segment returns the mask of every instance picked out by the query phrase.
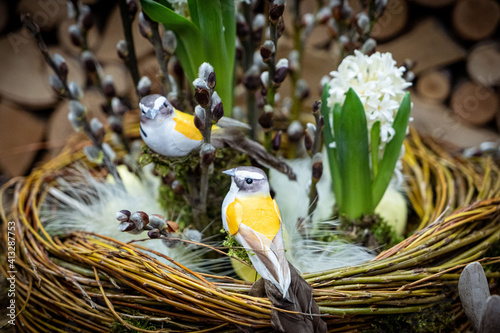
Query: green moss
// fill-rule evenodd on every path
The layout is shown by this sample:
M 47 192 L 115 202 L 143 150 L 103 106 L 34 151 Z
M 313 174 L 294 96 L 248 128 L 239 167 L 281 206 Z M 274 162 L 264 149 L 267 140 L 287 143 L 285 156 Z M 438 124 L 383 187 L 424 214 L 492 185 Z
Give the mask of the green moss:
M 368 332 L 385 333 L 391 333 L 414 332 L 418 333 L 433 332 L 452 332 L 457 331 L 454 320 L 449 313 L 451 307 L 451 303 L 444 303 L 437 306 L 425 309 L 420 312 L 395 315 L 389 315 L 377 318 Z
M 147 319 L 130 318 L 128 319 L 124 319 L 124 321 L 133 326 L 146 330 L 158 330 L 158 328 L 151 322 Z M 128 328 L 121 323 L 117 319 L 111 324 L 111 328 L 110 332 L 115 333 L 134 333 L 139 331 L 132 329 Z M 136 316 L 140 316 L 144 315 L 138 311 L 134 311 L 132 315 Z
M 159 202 L 161 208 L 165 210 L 168 214 L 169 219 L 174 220 L 178 223 L 181 230 L 182 230 L 191 223 L 191 206 L 187 205 L 186 206 L 186 202 L 182 196 L 176 195 L 171 187 L 167 185 L 161 185 L 159 189 L 159 196 L 161 199 Z
M 383 246 L 383 251 L 390 248 L 404 240 L 404 237 L 398 236 L 393 227 L 390 225 L 383 219 L 379 217 L 379 218 L 376 222 L 371 229 L 377 242 Z
M 343 234 L 335 235 L 337 239 L 342 238 L 351 243 L 357 243 L 374 250 L 381 251 L 388 249 L 402 241 L 404 238 L 397 235 L 393 227 L 388 224 L 385 220 L 375 213 L 374 215 L 364 216 L 359 219 L 352 220 L 347 218 L 341 218 L 341 222 L 339 226 L 339 230 Z
M 199 151 L 194 151 L 187 156 L 178 158 L 168 158 L 154 152 L 145 145 L 139 160 L 140 165 L 143 166 L 154 163 L 156 173 L 163 177 L 167 176 L 171 172 L 175 175 L 175 179 L 184 187 L 184 194 L 180 195 L 175 193 L 169 185 L 160 186 L 159 203 L 165 210 L 170 218 L 177 221 L 182 229 L 193 223 L 192 206 L 196 205 L 198 189 L 201 176 L 200 160 Z M 230 148 L 221 148 L 216 150 L 216 157 L 213 166 L 214 168 L 209 180 L 209 195 L 207 201 L 207 221 L 211 221 L 215 219 L 220 220 L 221 206 L 224 198 L 230 186 L 231 179 L 226 175 L 222 174 L 222 171 L 239 166 L 246 165 L 250 165 L 250 160 L 247 155 L 238 152 Z M 214 224 L 213 230 L 206 230 L 210 234 L 216 234 L 221 225 Z
M 238 242 L 233 236 L 228 233 L 223 229 L 221 229 L 221 233 L 226 233 L 226 237 L 224 241 L 223 242 L 223 246 L 230 249 L 228 251 L 229 256 L 234 257 L 235 257 L 242 260 L 251 265 L 252 264 L 249 257 L 247 252 Z

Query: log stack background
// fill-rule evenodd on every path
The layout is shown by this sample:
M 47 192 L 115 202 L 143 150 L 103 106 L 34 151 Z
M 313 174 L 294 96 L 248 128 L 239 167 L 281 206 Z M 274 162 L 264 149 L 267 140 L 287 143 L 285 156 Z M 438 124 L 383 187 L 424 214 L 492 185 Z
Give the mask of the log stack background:
M 494 0 L 389 0 L 386 11 L 373 30 L 373 37 L 377 39 L 379 52 L 391 51 L 400 65 L 407 59 L 415 60 L 413 71 L 415 75 L 412 98 L 414 103 L 413 124 L 422 132 L 450 142 L 460 148 L 478 145 L 484 141 L 498 141 L 500 124 L 499 86 L 500 82 L 500 38 L 499 34 L 500 4 Z M 30 11 L 41 27 L 52 53 L 61 53 L 70 66 L 70 79 L 85 86 L 85 75 L 79 63 L 77 50 L 70 42 L 67 31 L 71 22 L 67 17 L 66 0 L 21 0 L 17 2 L 0 0 L 0 183 L 11 177 L 27 174 L 35 164 L 45 161 L 56 154 L 73 131 L 67 119 L 67 102 L 60 100 L 47 84 L 50 70 L 45 64 L 33 40 L 20 24 L 19 12 Z M 113 74 L 119 95 L 133 97 L 133 88 L 129 75 L 115 51 L 116 42 L 123 37 L 118 9 L 114 1 L 84 0 L 91 6 L 97 24 L 89 32 L 89 46 L 102 63 L 105 73 Z M 319 96 L 317 87 L 322 76 L 335 69 L 336 60 L 333 51 L 318 50 L 314 46 L 327 36 L 324 27 L 318 27 L 306 45 L 303 73 L 311 88 L 311 95 L 304 105 L 308 108 Z M 141 75 L 148 75 L 154 80 L 157 67 L 151 45 L 139 34 L 135 20 L 135 40 Z M 86 89 L 84 101 L 91 115 L 103 117 L 100 110 L 101 97 L 97 91 Z M 282 57 L 286 57 L 292 46 L 290 33 L 286 33 L 277 46 Z M 303 12 L 314 10 L 315 1 L 303 1 Z M 286 96 L 288 87 L 285 83 L 279 92 Z
M 373 36 L 377 39 L 379 51 L 392 53 L 400 65 L 407 59 L 415 61 L 414 73 L 415 77 L 412 96 L 414 125 L 420 132 L 450 142 L 459 149 L 478 145 L 484 141 L 500 142 L 500 97 L 499 93 L 500 77 L 500 4 L 494 0 L 389 0 L 385 14 L 374 27 Z M 71 22 L 67 17 L 66 0 L 26 0 L 14 1 L 0 0 L 0 184 L 15 176 L 26 175 L 32 168 L 56 155 L 73 132 L 67 118 L 67 102 L 58 98 L 48 85 L 48 78 L 51 73 L 29 33 L 21 28 L 19 13 L 29 11 L 40 26 L 52 53 L 61 53 L 67 61 L 70 69 L 70 79 L 85 86 L 85 75 L 79 63 L 77 50 L 69 40 L 67 30 Z M 119 96 L 134 97 L 133 88 L 128 72 L 116 55 L 115 45 L 123 36 L 118 10 L 114 0 L 84 0 L 93 10 L 97 26 L 90 31 L 88 44 L 102 64 L 105 73 L 113 75 Z M 319 96 L 317 87 L 322 76 L 335 69 L 336 60 L 333 51 L 318 50 L 314 46 L 327 36 L 325 29 L 319 26 L 306 45 L 303 73 L 311 88 L 311 95 L 305 103 L 307 109 Z M 141 75 L 147 75 L 154 80 L 158 69 L 151 45 L 139 35 L 135 19 L 135 40 Z M 91 88 L 86 90 L 83 102 L 88 108 L 90 116 L 103 117 L 100 107 L 102 96 Z M 291 49 L 291 37 L 288 32 L 280 41 L 278 49 L 285 58 Z M 2 313 L 7 307 L 0 303 L 0 327 L 7 316 Z M 316 2 L 303 0 L 304 12 L 312 9 L 307 7 Z M 288 78 L 279 93 L 286 95 Z M 0 279 L 0 289 L 5 290 L 6 279 Z

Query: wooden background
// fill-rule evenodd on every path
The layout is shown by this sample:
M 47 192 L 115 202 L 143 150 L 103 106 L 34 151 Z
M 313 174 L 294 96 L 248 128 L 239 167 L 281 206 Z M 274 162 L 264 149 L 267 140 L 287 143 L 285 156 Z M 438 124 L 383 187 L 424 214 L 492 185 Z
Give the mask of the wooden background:
M 400 65 L 408 58 L 417 62 L 413 70 L 415 77 L 412 96 L 414 125 L 422 132 L 450 142 L 458 148 L 476 146 L 485 141 L 497 142 L 499 138 L 500 117 L 499 106 L 500 58 L 499 36 L 500 4 L 494 0 L 389 0 L 385 14 L 374 27 L 373 36 L 378 42 L 377 50 L 392 53 Z M 67 31 L 71 23 L 66 14 L 66 0 L 28 0 L 14 1 L 0 0 L 0 183 L 11 177 L 27 174 L 36 163 L 41 163 L 56 155 L 73 131 L 67 119 L 67 103 L 57 97 L 48 84 L 48 77 L 51 73 L 31 37 L 21 26 L 18 13 L 29 11 L 40 25 L 52 53 L 60 53 L 68 61 L 71 79 L 85 86 L 85 75 L 79 64 L 78 51 L 70 42 Z M 118 9 L 113 1 L 83 0 L 92 7 L 97 25 L 89 32 L 89 46 L 102 64 L 105 74 L 113 74 L 119 96 L 133 96 L 133 89 L 129 75 L 116 53 L 116 44 L 123 36 Z M 313 101 L 319 97 L 319 82 L 322 76 L 335 69 L 337 61 L 333 51 L 318 50 L 314 46 L 327 38 L 325 27 L 318 27 L 307 42 L 303 67 L 304 76 L 311 88 L 311 95 L 304 105 L 309 111 Z M 141 74 L 149 76 L 154 82 L 158 67 L 150 44 L 138 33 L 137 18 L 134 22 L 135 40 Z M 97 91 L 87 88 L 83 101 L 92 116 L 104 117 L 99 109 L 103 99 Z M 278 45 L 279 57 L 286 57 L 292 48 L 290 14 L 286 12 L 287 31 Z M 303 1 L 303 12 L 313 11 L 316 1 Z M 280 89 L 281 96 L 289 92 L 288 78 Z

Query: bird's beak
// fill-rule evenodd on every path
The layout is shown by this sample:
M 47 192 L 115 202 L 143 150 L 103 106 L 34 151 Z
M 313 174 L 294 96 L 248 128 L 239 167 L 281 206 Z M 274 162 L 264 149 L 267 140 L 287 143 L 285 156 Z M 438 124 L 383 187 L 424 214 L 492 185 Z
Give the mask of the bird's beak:
M 158 113 L 159 111 L 159 110 L 151 108 L 150 108 L 145 112 L 145 116 L 151 119 L 154 119 Z
M 236 176 L 235 175 L 235 168 L 234 168 L 232 169 L 231 169 L 223 171 L 221 172 L 232 177 Z

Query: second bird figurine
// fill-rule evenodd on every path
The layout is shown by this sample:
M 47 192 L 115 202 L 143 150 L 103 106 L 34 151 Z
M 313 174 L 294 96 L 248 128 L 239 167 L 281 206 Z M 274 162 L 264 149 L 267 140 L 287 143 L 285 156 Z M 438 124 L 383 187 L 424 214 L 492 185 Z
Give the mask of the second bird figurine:
M 254 252 L 249 257 L 257 272 L 265 279 L 270 281 L 278 288 L 285 298 L 289 299 L 288 292 L 291 279 L 289 265 L 285 256 L 281 218 L 276 202 L 271 198 L 269 186 L 266 174 L 260 169 L 253 167 L 239 167 L 222 172 L 232 177 L 231 187 L 224 200 L 222 207 L 222 219 L 224 228 L 246 249 Z
M 326 332 L 326 323 L 322 321 L 320 311 L 314 299 L 311 286 L 301 277 L 299 273 L 287 260 L 285 254 L 281 216 L 275 200 L 271 198 L 269 184 L 266 174 L 260 168 L 243 166 L 223 171 L 232 178 L 231 186 L 223 202 L 221 214 L 224 228 L 245 248 L 255 269 L 263 278 L 255 282 L 250 293 L 252 296 L 263 297 L 267 296 L 275 308 L 271 313 L 271 324 L 276 331 L 281 332 L 321 333 Z
M 203 140 L 202 135 L 195 125 L 193 116 L 175 109 L 166 97 L 156 94 L 143 97 L 139 103 L 140 111 L 140 130 L 142 138 L 148 147 L 158 154 L 168 157 L 183 157 L 200 147 Z M 297 178 L 292 170 L 287 164 L 268 152 L 262 145 L 246 137 L 244 131 L 249 126 L 231 118 L 222 117 L 217 125 L 213 125 L 211 144 L 216 148 L 228 146 L 246 154 L 262 165 L 272 167 L 285 174 L 291 179 Z

